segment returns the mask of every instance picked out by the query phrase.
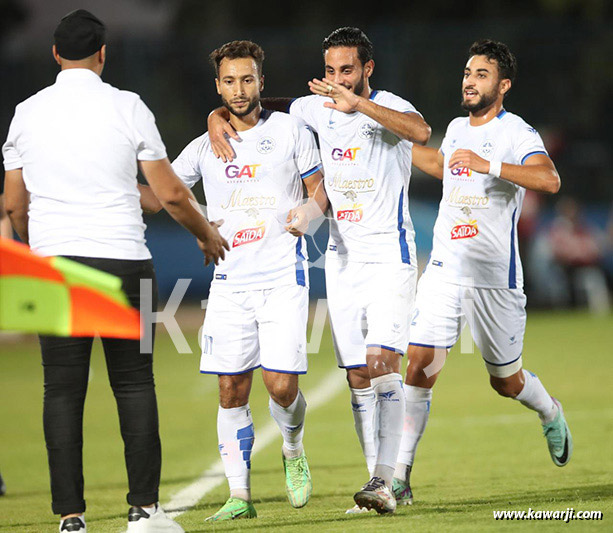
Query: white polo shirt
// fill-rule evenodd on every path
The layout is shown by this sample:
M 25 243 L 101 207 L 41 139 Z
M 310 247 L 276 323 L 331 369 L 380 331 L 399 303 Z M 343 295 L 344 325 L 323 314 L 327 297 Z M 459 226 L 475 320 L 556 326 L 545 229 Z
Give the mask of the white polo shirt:
M 134 260 L 151 259 L 145 241 L 140 196 L 137 187 L 137 160 L 159 160 L 166 157 L 166 150 L 156 126 L 154 116 L 136 93 L 119 90 L 104 82 L 93 71 L 86 69 L 66 69 L 58 74 L 56 83 L 42 90 L 17 106 L 9 131 L 7 141 L 2 148 L 5 170 L 22 169 L 25 185 L 30 194 L 29 217 L 30 247 L 43 255 L 63 255 Z

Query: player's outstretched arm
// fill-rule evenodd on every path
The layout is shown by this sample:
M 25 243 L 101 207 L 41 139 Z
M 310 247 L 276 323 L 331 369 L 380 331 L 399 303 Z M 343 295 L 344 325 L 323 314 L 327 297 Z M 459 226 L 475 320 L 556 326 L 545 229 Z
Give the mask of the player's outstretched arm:
M 28 223 L 29 194 L 24 183 L 22 169 L 14 169 L 5 172 L 5 189 L 4 194 L 5 208 L 12 225 L 22 242 L 26 244 L 29 244 Z
M 168 159 L 164 158 L 156 161 L 140 161 L 142 171 L 151 187 L 152 191 L 169 214 L 203 243 L 203 252 L 205 256 L 205 265 L 212 261 L 217 265 L 220 259 L 225 259 L 225 251 L 230 249 L 226 240 L 220 235 L 216 225 L 210 224 L 198 208 L 198 203 L 191 192 L 176 175 Z
M 414 144 L 412 150 L 412 164 L 423 172 L 436 178 L 442 181 L 443 177 L 444 158 L 442 153 L 434 148 L 422 146 Z
M 329 80 L 314 79 L 308 83 L 311 93 L 332 98 L 334 102 L 325 102 L 324 107 L 334 109 L 345 113 L 360 112 L 368 116 L 399 137 L 424 146 L 430 138 L 431 128 L 418 113 L 403 113 L 377 104 L 370 100 L 358 95 L 341 85 Z
M 215 157 L 221 158 L 224 163 L 233 161 L 236 155 L 227 139 L 228 137 L 240 142 L 240 137 L 232 126 L 229 121 L 229 111 L 223 106 L 217 108 L 210 113 L 207 120 L 208 131 L 212 149 Z M 265 98 L 261 100 L 262 106 L 266 109 L 273 111 L 287 112 L 293 99 L 291 98 Z
M 302 181 L 307 189 L 308 199 L 306 203 L 296 208 L 290 210 L 287 217 L 288 225 L 284 228 L 293 235 L 298 237 L 304 235 L 308 229 L 310 221 L 317 219 L 324 214 L 328 207 L 328 199 L 324 185 L 322 172 L 318 171 Z
M 522 166 L 485 160 L 470 150 L 461 149 L 455 151 L 450 158 L 449 165 L 450 169 L 464 167 L 483 174 L 490 174 L 528 189 L 539 192 L 554 194 L 559 191 L 561 184 L 559 175 L 551 159 L 546 154 L 538 153 L 527 158 Z
M 144 185 L 139 183 L 137 186 L 140 194 L 140 202 L 141 208 L 145 213 L 150 214 L 154 214 L 159 212 L 163 207 L 160 201 L 155 195 L 152 190 L 150 186 Z

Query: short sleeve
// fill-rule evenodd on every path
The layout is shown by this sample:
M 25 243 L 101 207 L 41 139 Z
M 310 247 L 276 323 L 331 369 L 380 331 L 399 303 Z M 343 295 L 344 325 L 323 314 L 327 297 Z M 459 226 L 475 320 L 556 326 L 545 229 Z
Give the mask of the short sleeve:
M 6 171 L 19 169 L 23 167 L 23 163 L 17 147 L 17 140 L 20 128 L 19 125 L 19 120 L 16 113 L 10 125 L 7 139 L 2 148 L 4 167 Z
M 320 97 L 313 95 L 311 96 L 307 96 L 294 99 L 290 104 L 288 111 L 289 111 L 290 115 L 294 116 L 304 121 L 313 131 L 317 132 L 317 128 L 315 112 L 315 106 L 319 104 Z
M 172 163 L 173 170 L 181 180 L 187 187 L 191 188 L 202 178 L 202 174 L 200 168 L 199 160 L 204 140 L 202 136 L 189 143 Z
M 305 179 L 322 169 L 320 154 L 316 143 L 314 135 L 309 126 L 304 121 L 299 121 L 297 127 L 296 152 L 296 157 L 297 167 L 301 178 Z
M 402 113 L 416 113 L 421 116 L 422 116 L 412 104 L 408 101 L 398 96 L 391 93 L 385 93 L 385 98 L 381 100 L 380 105 Z
M 527 158 L 536 154 L 541 154 L 548 155 L 541 137 L 538 133 L 537 130 L 525 123 L 522 123 L 517 129 L 513 137 L 513 151 L 516 161 L 521 165 L 523 165 Z
M 137 150 L 137 160 L 152 161 L 163 159 L 167 156 L 166 149 L 155 122 L 155 118 L 153 114 L 140 98 L 138 98 L 134 110 L 133 134 Z

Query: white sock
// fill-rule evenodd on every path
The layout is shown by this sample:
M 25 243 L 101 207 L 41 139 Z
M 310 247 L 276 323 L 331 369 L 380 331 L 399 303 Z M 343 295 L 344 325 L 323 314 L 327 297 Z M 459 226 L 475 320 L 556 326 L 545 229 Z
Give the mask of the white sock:
M 523 389 L 515 398 L 525 406 L 537 412 L 542 423 L 545 424 L 551 422 L 559 412 L 557 407 L 537 376 L 522 368 L 525 382 Z
M 225 409 L 220 406 L 218 412 L 217 425 L 219 448 L 230 490 L 241 489 L 250 489 L 251 454 L 254 441 L 254 430 L 249 403 L 247 405 L 235 408 Z
M 276 403 L 271 397 L 269 400 L 269 407 L 271 415 L 276 422 L 281 431 L 283 438 L 283 452 L 286 458 L 292 458 L 300 456 L 303 451 L 303 440 L 305 416 L 307 404 L 300 390 L 295 399 L 291 405 L 285 408 Z
M 423 434 L 428 421 L 432 394 L 432 389 L 413 386 L 405 384 L 403 385 L 406 402 L 406 410 L 404 421 L 403 433 L 394 477 L 406 482 L 406 467 L 413 464 L 417 446 Z
M 369 474 L 373 475 L 376 457 L 374 427 L 374 418 L 376 399 L 374 391 L 372 387 L 368 387 L 363 389 L 358 389 L 350 388 L 352 409 L 354 418 L 355 428 L 366 461 Z
M 391 487 L 402 435 L 402 429 L 405 411 L 405 401 L 401 375 L 397 373 L 392 373 L 371 379 L 371 383 L 376 396 L 374 433 L 375 437 L 376 455 L 375 467 L 373 475 L 380 477 Z
M 159 503 L 157 503 L 151 506 L 145 507 L 143 507 L 141 505 L 141 510 L 142 509 L 150 516 L 154 514 L 157 511 Z

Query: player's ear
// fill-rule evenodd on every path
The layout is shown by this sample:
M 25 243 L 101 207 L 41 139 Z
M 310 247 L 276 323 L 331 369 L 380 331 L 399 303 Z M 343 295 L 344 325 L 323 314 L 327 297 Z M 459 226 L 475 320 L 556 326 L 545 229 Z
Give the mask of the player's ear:
M 367 78 L 368 78 L 373 74 L 374 68 L 374 59 L 373 61 L 372 59 L 365 63 L 364 67 L 364 71 L 365 73 Z
M 260 78 L 260 85 L 259 89 L 261 93 L 264 89 L 264 79 L 265 79 L 264 75 L 261 75 Z
M 507 94 L 510 89 L 512 83 L 510 79 L 504 79 L 500 81 L 499 89 L 500 93 L 504 96 Z
M 105 64 L 106 56 L 106 44 L 102 46 L 99 52 L 99 61 L 101 64 Z
M 52 54 L 57 64 L 61 66 L 61 60 L 59 55 L 57 52 L 56 47 L 54 44 L 52 47 Z
M 220 83 L 218 78 L 216 76 L 215 81 L 216 89 L 218 94 L 221 95 L 220 87 Z

